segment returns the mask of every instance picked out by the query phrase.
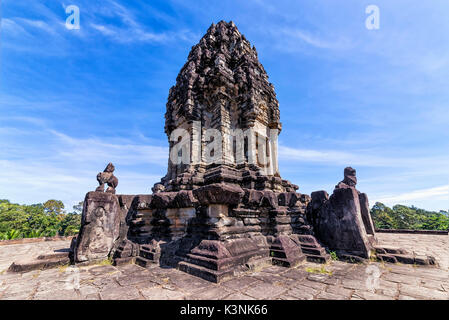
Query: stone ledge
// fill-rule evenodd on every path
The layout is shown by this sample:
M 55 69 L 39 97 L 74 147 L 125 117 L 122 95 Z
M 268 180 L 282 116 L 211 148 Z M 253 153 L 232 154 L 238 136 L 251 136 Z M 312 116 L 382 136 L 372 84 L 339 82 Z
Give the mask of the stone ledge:
M 33 243 L 49 241 L 65 241 L 70 240 L 75 236 L 58 236 L 54 237 L 49 237 L 31 238 L 27 238 L 8 240 L 0 240 L 0 246 L 9 245 L 20 244 Z
M 449 234 L 449 230 L 421 230 L 401 229 L 376 229 L 375 232 L 382 233 L 396 233 L 415 234 L 421 234 L 440 235 L 447 235 Z

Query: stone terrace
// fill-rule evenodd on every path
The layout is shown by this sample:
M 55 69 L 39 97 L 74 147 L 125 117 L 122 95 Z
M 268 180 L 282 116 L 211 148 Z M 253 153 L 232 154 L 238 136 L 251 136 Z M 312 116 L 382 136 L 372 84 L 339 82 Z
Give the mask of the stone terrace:
M 69 242 L 63 241 L 0 246 L 0 299 L 126 299 L 239 299 L 349 299 L 353 300 L 368 299 L 438 299 L 449 300 L 449 275 L 447 259 L 449 255 L 449 237 L 441 235 L 401 234 L 388 234 L 378 233 L 378 238 L 383 245 L 399 246 L 417 251 L 425 250 L 434 254 L 441 264 L 439 268 L 372 262 L 365 264 L 351 264 L 335 261 L 323 265 L 306 262 L 295 268 L 286 268 L 274 266 L 246 274 L 219 284 L 214 284 L 174 269 L 160 267 L 155 265 L 147 269 L 132 264 L 115 267 L 108 265 L 97 265 L 79 268 L 79 288 L 73 289 L 70 285 L 75 274 L 70 266 L 19 274 L 9 273 L 5 271 L 13 261 L 68 247 Z

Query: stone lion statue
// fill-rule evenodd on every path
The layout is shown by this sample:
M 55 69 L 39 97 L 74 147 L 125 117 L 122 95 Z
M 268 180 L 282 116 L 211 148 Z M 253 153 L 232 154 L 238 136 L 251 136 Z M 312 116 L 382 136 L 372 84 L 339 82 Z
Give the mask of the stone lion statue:
M 95 191 L 100 192 L 105 192 L 104 189 L 106 183 L 109 186 L 106 190 L 107 193 L 110 193 L 115 194 L 115 189 L 118 185 L 118 181 L 117 177 L 115 177 L 113 173 L 115 169 L 114 165 L 110 162 L 106 167 L 103 172 L 98 173 L 97 178 L 98 183 L 99 181 L 99 186 L 97 187 Z

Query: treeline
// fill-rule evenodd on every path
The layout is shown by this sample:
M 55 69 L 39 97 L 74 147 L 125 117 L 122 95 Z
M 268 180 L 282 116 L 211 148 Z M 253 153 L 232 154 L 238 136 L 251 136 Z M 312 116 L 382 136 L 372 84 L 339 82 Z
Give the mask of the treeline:
M 77 205 L 73 206 L 73 211 L 68 213 L 64 209 L 64 204 L 58 200 L 49 200 L 42 204 L 23 205 L 11 203 L 9 200 L 0 200 L 0 240 L 4 240 L 24 238 L 49 237 L 56 236 L 68 236 L 78 234 L 81 223 L 82 201 Z
M 376 228 L 383 229 L 400 229 L 423 230 L 449 230 L 449 212 L 441 210 L 438 212 L 428 211 L 411 206 L 409 207 L 402 205 L 396 205 L 391 208 L 388 207 L 382 203 L 376 202 L 370 212 Z
M 11 203 L 9 200 L 0 200 L 0 240 L 24 238 L 49 237 L 58 235 L 61 236 L 68 236 L 78 234 L 81 223 L 82 202 L 74 206 L 72 211 L 67 213 L 62 202 L 58 200 L 49 200 L 42 204 L 23 205 Z M 424 230 L 449 230 L 449 212 L 441 210 L 440 212 L 427 211 L 413 206 L 409 207 L 402 205 L 396 205 L 391 208 L 377 201 L 371 210 L 371 215 L 376 228 L 383 229 L 401 229 Z

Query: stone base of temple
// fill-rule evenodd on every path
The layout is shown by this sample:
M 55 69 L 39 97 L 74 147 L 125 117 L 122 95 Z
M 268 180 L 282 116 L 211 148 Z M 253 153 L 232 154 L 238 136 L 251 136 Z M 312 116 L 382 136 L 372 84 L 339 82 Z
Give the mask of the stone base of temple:
M 378 247 L 369 211 L 367 196 L 355 189 L 355 176 L 345 175 L 345 180 L 339 183 L 330 198 L 325 191 L 313 192 L 311 197 L 295 192 L 298 187 L 278 177 L 269 178 L 253 174 L 242 180 L 239 175 L 248 171 L 231 170 L 225 166 L 206 170 L 203 175 L 210 180 L 208 184 L 197 179 L 195 188 L 174 190 L 182 181 L 171 182 L 172 191 L 162 191 L 158 188 L 152 195 L 116 195 L 112 193 L 96 191 L 87 193 L 82 217 L 83 223 L 80 235 L 72 244 L 71 258 L 73 263 L 86 263 L 98 259 L 113 258 L 114 264 L 135 263 L 143 267 L 149 267 L 155 264 L 178 269 L 213 282 L 219 282 L 238 273 L 256 269 L 261 266 L 271 264 L 294 267 L 304 261 L 327 263 L 330 259 L 330 251 L 334 251 L 340 260 L 359 263 L 375 257 L 382 261 L 434 265 L 436 260 L 429 256 L 420 256 L 397 249 Z

